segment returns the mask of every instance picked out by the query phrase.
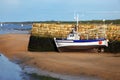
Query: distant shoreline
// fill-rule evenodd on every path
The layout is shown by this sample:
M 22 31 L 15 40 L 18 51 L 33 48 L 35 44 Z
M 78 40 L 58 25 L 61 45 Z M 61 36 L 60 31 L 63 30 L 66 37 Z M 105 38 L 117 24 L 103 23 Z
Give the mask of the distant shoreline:
M 27 24 L 40 23 L 64 23 L 69 24 L 67 23 L 72 24 L 76 22 L 74 21 L 60 21 L 52 20 L 50 21 L 27 21 L 13 22 L 2 22 L 0 23 L 11 24 Z M 79 21 L 79 23 L 88 24 L 102 24 L 106 23 L 107 24 L 112 24 L 110 23 L 115 24 L 120 24 L 120 19 L 115 19 L 111 20 L 105 20 L 105 22 L 102 20 L 89 20 Z

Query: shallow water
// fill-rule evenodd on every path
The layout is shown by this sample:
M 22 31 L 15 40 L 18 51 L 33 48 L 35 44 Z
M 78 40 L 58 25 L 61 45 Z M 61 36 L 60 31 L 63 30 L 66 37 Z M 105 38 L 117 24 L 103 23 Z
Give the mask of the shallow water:
M 0 54 L 0 80 L 23 80 L 21 74 L 22 71 L 20 67 L 16 64 L 8 60 L 4 55 Z

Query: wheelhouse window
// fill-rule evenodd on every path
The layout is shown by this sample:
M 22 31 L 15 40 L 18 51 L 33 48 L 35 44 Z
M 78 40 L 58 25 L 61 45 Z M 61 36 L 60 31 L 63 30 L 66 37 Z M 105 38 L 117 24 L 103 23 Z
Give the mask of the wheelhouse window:
M 70 34 L 70 37 L 74 37 L 74 34 Z

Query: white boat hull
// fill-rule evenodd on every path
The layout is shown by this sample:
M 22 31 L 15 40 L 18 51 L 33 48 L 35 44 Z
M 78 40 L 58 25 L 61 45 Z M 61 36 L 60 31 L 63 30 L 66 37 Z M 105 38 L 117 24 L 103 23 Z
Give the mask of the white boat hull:
M 106 39 L 102 39 L 88 40 L 57 40 L 55 37 L 54 39 L 57 49 L 58 47 L 58 51 L 62 52 L 63 51 L 77 51 L 83 49 L 91 49 L 95 48 L 104 47 L 108 46 L 108 41 Z

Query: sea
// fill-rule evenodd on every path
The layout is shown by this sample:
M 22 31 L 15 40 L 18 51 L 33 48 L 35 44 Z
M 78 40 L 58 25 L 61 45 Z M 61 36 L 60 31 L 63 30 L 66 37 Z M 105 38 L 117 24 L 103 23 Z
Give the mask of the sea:
M 17 33 L 25 34 L 29 34 L 32 28 L 32 24 L 1 24 L 0 27 L 0 34 L 5 34 L 14 33 L 19 34 Z

